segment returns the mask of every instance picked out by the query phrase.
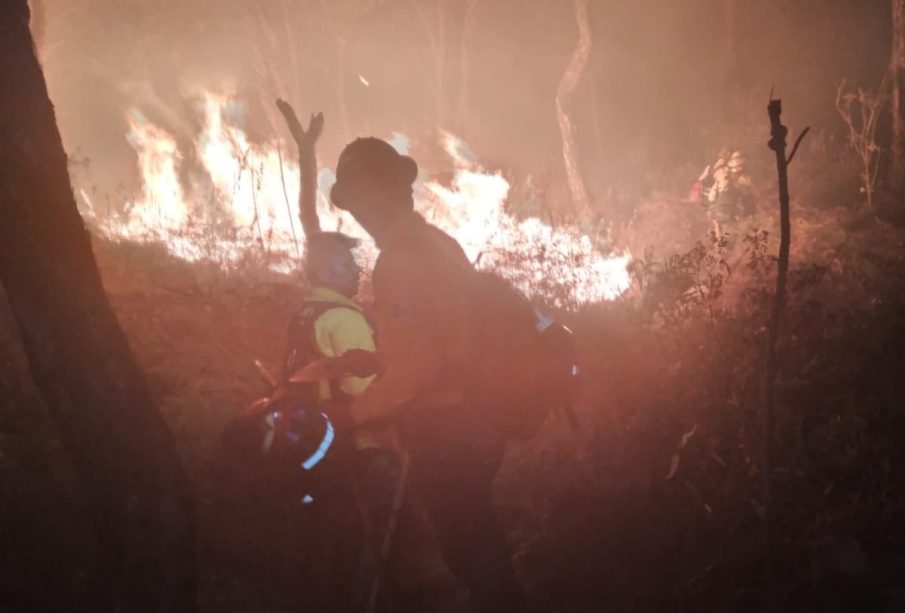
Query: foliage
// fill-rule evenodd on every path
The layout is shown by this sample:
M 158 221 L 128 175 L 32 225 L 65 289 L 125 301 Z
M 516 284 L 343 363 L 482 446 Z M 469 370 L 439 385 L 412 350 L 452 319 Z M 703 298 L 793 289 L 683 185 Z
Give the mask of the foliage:
M 560 446 L 575 445 L 564 460 L 554 454 L 539 464 L 531 459 L 545 444 L 522 450 L 504 489 L 524 506 L 507 511 L 521 522 L 522 562 L 538 597 L 552 610 L 760 610 L 765 601 L 760 464 L 760 384 L 764 335 L 775 266 L 769 234 L 756 230 L 734 244 L 712 237 L 682 254 L 657 260 L 650 256 L 636 261 L 637 288 L 631 297 L 618 303 L 594 307 L 576 316 L 573 327 L 584 342 L 583 354 L 589 365 L 587 403 L 580 415 L 593 433 L 547 432 Z M 780 333 L 775 485 L 778 590 L 782 610 L 848 611 L 856 601 L 875 611 L 901 602 L 894 573 L 902 572 L 902 532 L 892 526 L 902 519 L 902 454 L 896 450 L 905 419 L 897 394 L 903 327 L 897 313 L 905 304 L 905 294 L 892 279 L 901 263 L 900 238 L 878 246 L 887 230 L 875 227 L 868 232 L 849 234 L 835 263 L 801 260 L 791 269 L 787 318 Z M 514 493 L 533 484 L 533 497 Z

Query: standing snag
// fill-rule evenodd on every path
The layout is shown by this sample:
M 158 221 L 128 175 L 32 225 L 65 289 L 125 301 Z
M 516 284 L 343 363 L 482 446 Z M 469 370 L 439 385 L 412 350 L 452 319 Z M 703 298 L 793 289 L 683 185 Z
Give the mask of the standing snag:
M 288 102 L 280 99 L 276 101 L 276 105 L 284 118 L 298 149 L 300 176 L 299 207 L 299 216 L 305 236 L 309 237 L 321 230 L 316 208 L 317 188 L 317 172 L 316 143 L 323 129 L 324 119 L 322 113 L 312 114 L 309 123 L 309 128 L 305 130 L 298 119 L 294 110 Z
M 772 582 L 773 535 L 772 516 L 773 431 L 775 407 L 776 345 L 780 320 L 785 298 L 788 273 L 791 236 L 790 211 L 790 200 L 788 182 L 788 167 L 809 128 L 805 129 L 797 139 L 790 155 L 786 157 L 786 137 L 789 130 L 781 123 L 782 101 L 771 99 L 768 106 L 768 113 L 771 124 L 771 138 L 767 145 L 775 152 L 778 178 L 780 217 L 780 243 L 776 287 L 772 305 L 766 342 L 763 389 L 764 399 L 762 444 L 763 500 L 766 533 L 765 544 L 768 573 Z

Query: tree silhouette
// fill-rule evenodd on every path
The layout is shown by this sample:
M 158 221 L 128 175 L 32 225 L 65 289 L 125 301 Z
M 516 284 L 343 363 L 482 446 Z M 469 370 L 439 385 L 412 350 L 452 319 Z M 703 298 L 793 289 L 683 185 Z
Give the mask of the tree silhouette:
M 195 610 L 195 577 L 192 527 L 186 484 L 169 431 L 154 405 L 102 285 L 89 236 L 76 208 L 67 170 L 67 159 L 30 32 L 28 0 L 8 0 L 0 4 L 0 194 L 0 274 L 35 384 L 54 420 L 92 512 L 95 532 L 102 555 L 98 611 L 188 612 Z

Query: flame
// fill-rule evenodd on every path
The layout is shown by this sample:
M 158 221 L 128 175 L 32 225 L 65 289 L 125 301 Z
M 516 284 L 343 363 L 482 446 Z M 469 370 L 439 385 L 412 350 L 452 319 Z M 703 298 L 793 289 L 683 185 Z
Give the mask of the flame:
M 179 178 L 177 169 L 182 158 L 175 139 L 163 130 L 146 121 L 139 113 L 133 113 L 128 119 L 130 129 L 127 140 L 138 154 L 139 167 L 143 181 L 141 199 L 126 203 L 130 212 L 128 224 L 130 231 L 140 234 L 149 228 L 155 227 L 166 232 L 176 230 L 188 222 L 188 208 Z
M 465 142 L 451 133 L 442 132 L 441 143 L 457 169 L 450 188 L 436 182 L 426 182 L 421 200 L 425 216 L 457 239 L 471 259 L 484 267 L 500 270 L 507 278 L 529 294 L 540 294 L 561 306 L 590 303 L 618 298 L 632 283 L 628 268 L 631 259 L 628 254 L 604 255 L 596 248 L 592 239 L 574 226 L 565 225 L 554 227 L 536 218 L 518 219 L 507 211 L 510 184 L 499 172 L 489 172 L 482 167 Z
M 187 187 L 179 177 L 184 155 L 173 136 L 134 111 L 128 116 L 128 141 L 136 151 L 142 180 L 141 195 L 127 203 L 122 216 L 101 226 L 113 239 L 161 241 L 173 254 L 189 260 L 212 259 L 227 265 L 263 248 L 272 267 L 285 271 L 293 268 L 304 239 L 295 214 L 298 199 L 299 169 L 295 162 L 282 158 L 282 142 L 251 143 L 240 126 L 242 107 L 226 95 L 205 92 L 198 100 L 202 123 L 192 152 L 204 174 L 192 177 Z M 529 294 L 537 294 L 565 306 L 615 299 L 630 286 L 629 254 L 601 254 L 591 238 L 574 226 L 551 226 L 536 218 L 518 219 L 507 210 L 510 184 L 500 173 L 486 170 L 461 139 L 447 132 L 441 132 L 441 143 L 456 171 L 450 184 L 419 179 L 415 187 L 417 208 L 430 220 L 457 239 L 471 259 L 481 267 L 496 269 Z M 325 196 L 334 180 L 332 171 L 324 169 L 319 177 L 318 209 L 323 228 L 339 229 L 364 239 L 366 235 L 348 214 L 331 206 Z M 393 134 L 393 146 L 408 148 L 408 140 L 400 134 Z M 367 242 L 365 258 L 372 261 L 376 249 Z

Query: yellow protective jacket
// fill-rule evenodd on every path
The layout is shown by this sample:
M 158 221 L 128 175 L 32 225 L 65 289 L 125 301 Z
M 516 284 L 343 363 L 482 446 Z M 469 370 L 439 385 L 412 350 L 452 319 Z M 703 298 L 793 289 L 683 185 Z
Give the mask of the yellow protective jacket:
M 356 349 L 372 352 L 376 350 L 374 331 L 356 303 L 334 291 L 323 287 L 315 287 L 310 290 L 303 304 L 321 303 L 335 304 L 337 308 L 329 308 L 323 311 L 313 323 L 314 342 L 322 357 L 330 358 L 342 356 L 346 351 Z M 396 445 L 392 428 L 382 427 L 356 429 L 355 442 L 357 448 L 392 448 Z M 374 381 L 374 376 L 364 378 L 352 376 L 342 377 L 337 383 L 340 390 L 353 399 L 363 394 Z M 319 401 L 324 402 L 332 401 L 330 381 L 322 380 L 319 384 Z

